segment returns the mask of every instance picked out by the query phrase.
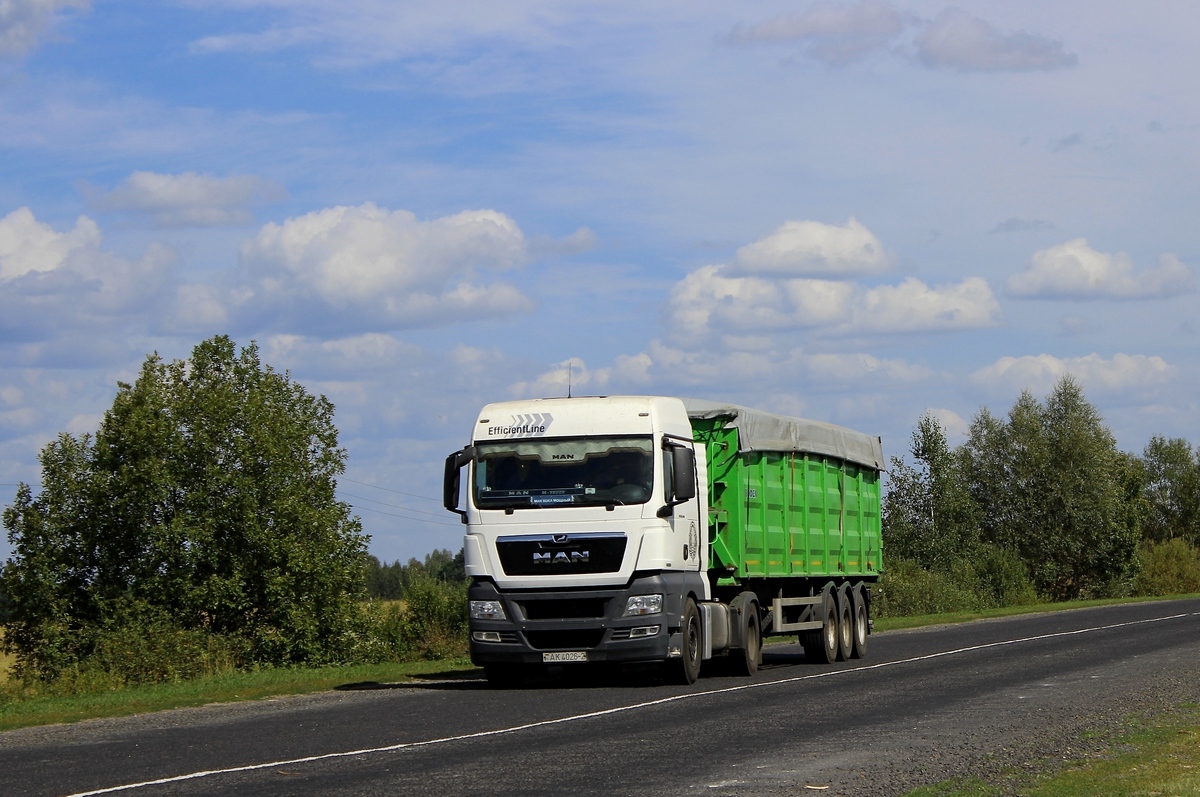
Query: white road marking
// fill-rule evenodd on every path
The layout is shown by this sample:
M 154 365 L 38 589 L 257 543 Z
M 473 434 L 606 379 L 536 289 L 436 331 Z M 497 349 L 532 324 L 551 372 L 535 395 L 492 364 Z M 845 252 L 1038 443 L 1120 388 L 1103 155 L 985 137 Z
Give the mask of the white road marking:
M 74 793 L 66 797 L 89 797 L 221 775 L 240 773 L 334 759 L 371 755 L 515 733 L 528 730 L 596 718 L 681 701 L 843 675 L 929 660 L 992 648 L 1196 616 L 1200 616 L 1200 611 L 1053 633 L 977 645 L 893 661 L 717 689 L 683 694 L 624 706 L 493 730 L 357 750 L 331 753 L 243 766 L 201 771 L 186 774 Z

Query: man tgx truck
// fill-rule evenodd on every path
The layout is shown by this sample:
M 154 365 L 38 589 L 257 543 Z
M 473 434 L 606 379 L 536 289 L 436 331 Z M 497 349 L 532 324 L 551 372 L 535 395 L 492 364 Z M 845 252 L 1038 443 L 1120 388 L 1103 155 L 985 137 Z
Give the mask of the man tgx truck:
M 469 655 L 496 687 L 515 686 L 536 668 L 552 664 L 661 662 L 673 679 L 694 684 L 705 660 L 725 660 L 724 668 L 751 675 L 759 668 L 763 636 L 797 634 L 808 658 L 825 663 L 864 656 L 871 627 L 871 588 L 882 572 L 880 483 L 883 458 L 880 439 L 830 424 L 779 416 L 728 404 L 663 397 L 576 397 L 504 402 L 483 407 L 467 446 L 446 458 L 443 503 L 466 524 L 464 552 L 469 585 Z

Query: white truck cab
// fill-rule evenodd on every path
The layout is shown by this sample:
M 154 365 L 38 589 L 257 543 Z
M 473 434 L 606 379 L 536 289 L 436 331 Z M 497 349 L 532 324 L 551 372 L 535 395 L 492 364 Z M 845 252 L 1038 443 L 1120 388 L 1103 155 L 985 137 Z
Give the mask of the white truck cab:
M 470 445 L 446 459 L 445 503 L 467 526 L 464 544 L 466 572 L 470 579 L 470 646 L 472 658 L 497 682 L 516 672 L 515 665 L 580 661 L 659 661 L 680 656 L 679 634 L 686 601 L 697 604 L 709 598 L 708 551 L 702 520 L 707 517 L 705 458 L 697 455 L 687 411 L 679 398 L 618 396 L 514 401 L 486 405 L 477 419 Z M 463 469 L 467 473 L 465 501 L 460 495 Z

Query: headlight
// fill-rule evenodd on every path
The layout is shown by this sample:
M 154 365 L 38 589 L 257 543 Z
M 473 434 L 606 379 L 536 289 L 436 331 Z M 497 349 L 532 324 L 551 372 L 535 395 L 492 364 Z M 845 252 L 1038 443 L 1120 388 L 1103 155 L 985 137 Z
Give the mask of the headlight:
M 661 613 L 663 605 L 663 594 L 655 594 L 653 595 L 644 595 L 632 596 L 628 598 L 626 607 L 623 616 L 641 616 Z
M 469 603 L 469 613 L 471 619 L 482 620 L 503 620 L 507 618 L 501 602 L 493 600 L 487 600 L 481 601 L 471 600 Z

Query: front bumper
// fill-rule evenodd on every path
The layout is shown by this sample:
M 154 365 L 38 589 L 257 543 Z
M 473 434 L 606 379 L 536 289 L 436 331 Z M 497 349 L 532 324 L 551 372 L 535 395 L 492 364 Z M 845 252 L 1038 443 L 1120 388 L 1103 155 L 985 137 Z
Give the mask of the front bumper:
M 660 662 L 678 653 L 678 637 L 672 646 L 671 634 L 678 632 L 686 586 L 682 573 L 635 577 L 626 587 L 597 589 L 499 591 L 490 580 L 475 581 L 469 589 L 468 599 L 501 601 L 507 620 L 470 620 L 470 657 L 476 665 L 507 663 L 541 664 L 561 653 L 584 653 L 588 662 Z M 663 611 L 657 614 L 628 617 L 622 616 L 630 595 L 664 594 Z M 638 630 L 658 626 L 653 636 L 632 636 Z M 482 634 L 496 641 L 482 641 L 476 637 Z

